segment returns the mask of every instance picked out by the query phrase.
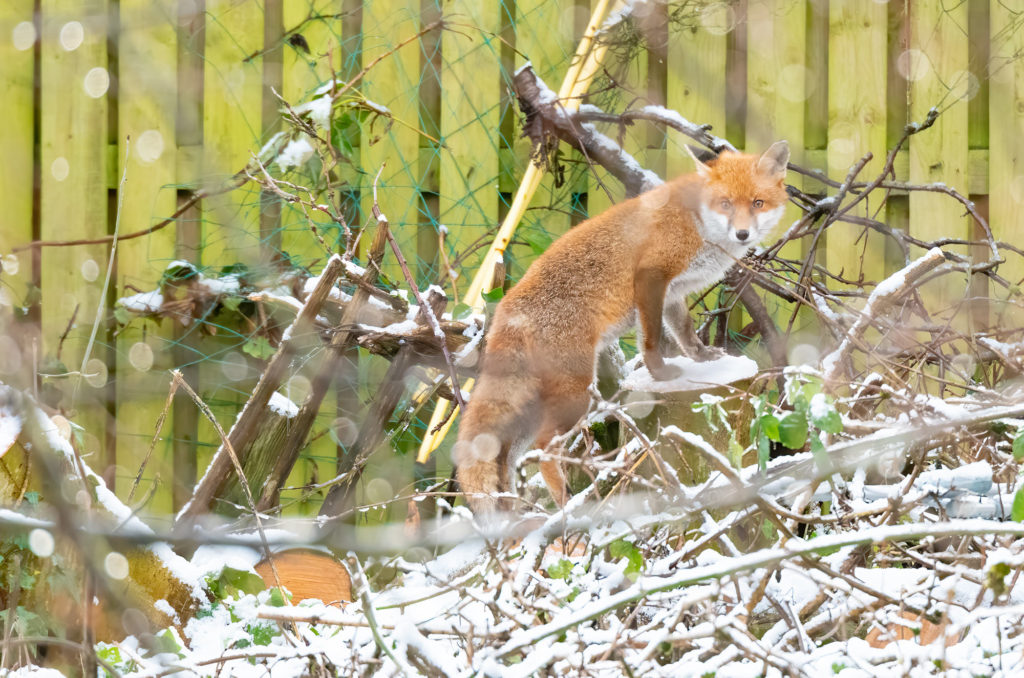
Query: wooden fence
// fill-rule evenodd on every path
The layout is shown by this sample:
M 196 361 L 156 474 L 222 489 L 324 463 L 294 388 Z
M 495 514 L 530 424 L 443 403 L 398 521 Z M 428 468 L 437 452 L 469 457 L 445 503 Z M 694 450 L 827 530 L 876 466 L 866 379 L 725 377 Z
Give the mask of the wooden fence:
M 508 87 L 512 72 L 529 58 L 540 76 L 557 88 L 590 12 L 584 0 L 5 0 L 0 7 L 0 79 L 4 84 L 0 130 L 0 298 L 11 321 L 1 337 L 5 381 L 25 377 L 36 363 L 44 374 L 80 368 L 108 267 L 109 244 L 14 250 L 33 240 L 101 239 L 115 229 L 118 181 L 127 161 L 127 180 L 119 226 L 122 235 L 147 228 L 174 212 L 195 187 L 214 185 L 239 170 L 281 125 L 279 94 L 291 104 L 302 102 L 334 73 L 347 79 L 443 15 L 449 30 L 432 30 L 372 67 L 358 88 L 367 99 L 388 106 L 395 121 L 386 131 L 365 129 L 352 151 L 353 168 L 343 178 L 354 225 L 366 214 L 370 177 L 385 160 L 381 200 L 407 255 L 418 254 L 423 275 L 437 268 L 440 225 L 449 233 L 445 252 L 452 256 L 497 225 L 527 161 Z M 647 47 L 623 62 L 627 48 L 613 50 L 606 68 L 628 92 L 608 105 L 662 104 L 754 151 L 781 137 L 790 140 L 794 162 L 842 177 L 857 158 L 871 151 L 870 174 L 908 122 L 922 120 L 933 105 L 943 112 L 934 128 L 914 138 L 895 163 L 898 179 L 946 183 L 974 197 L 1000 239 L 1017 241 L 1024 177 L 1024 1 L 741 0 L 728 3 L 636 3 L 635 24 Z M 256 365 L 239 351 L 246 333 L 235 330 L 198 340 L 196 328 L 135 322 L 120 330 L 109 318 L 114 298 L 154 287 L 168 262 L 182 258 L 211 269 L 241 261 L 254 266 L 281 249 L 307 263 L 321 256 L 302 219 L 247 188 L 204 201 L 167 228 L 118 244 L 111 295 L 84 383 L 44 377 L 41 394 L 73 413 L 82 450 L 127 495 L 167 393 L 167 369 L 180 366 L 227 424 L 258 373 Z M 214 449 L 215 434 L 187 401 L 177 402 L 136 500 L 153 490 L 149 510 L 159 513 L 179 504 Z M 583 211 L 598 212 L 612 199 L 582 170 L 565 186 L 546 181 L 522 231 L 540 242 L 565 230 Z M 918 193 L 890 202 L 885 217 L 923 239 L 972 236 L 969 220 L 939 194 Z M 670 175 L 689 170 L 679 134 L 639 128 L 629 130 L 624 144 L 648 167 Z M 874 235 L 848 226 L 829 231 L 828 266 L 834 269 L 866 251 L 867 271 L 876 278 L 895 263 Z M 321 435 L 293 476 L 296 486 L 334 475 L 335 439 Z M 325 407 L 320 428 L 359 421 L 365 393 L 343 388 Z M 374 472 L 394 491 L 410 480 L 381 469 Z M 469 281 L 476 259 L 461 262 L 462 281 Z M 289 383 L 297 400 L 306 386 L 298 375 Z M 806 190 L 825 190 L 807 179 Z M 1016 281 L 1024 271 L 1006 271 Z

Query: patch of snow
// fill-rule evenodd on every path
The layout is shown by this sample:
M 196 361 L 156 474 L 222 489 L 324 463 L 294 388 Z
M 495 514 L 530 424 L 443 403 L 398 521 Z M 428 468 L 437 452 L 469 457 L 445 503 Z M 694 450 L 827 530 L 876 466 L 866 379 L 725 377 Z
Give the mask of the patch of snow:
M 324 130 L 329 128 L 331 111 L 333 104 L 333 100 L 330 94 L 325 95 L 292 108 L 294 112 L 299 115 L 308 114 L 309 118 L 320 128 Z
M 8 388 L 3 388 L 0 392 L 0 459 L 10 449 L 18 438 L 23 426 L 23 422 L 19 411 L 15 409 L 15 390 Z
M 276 158 L 275 161 L 281 171 L 285 172 L 294 167 L 301 167 L 314 153 L 314 149 L 308 137 L 304 134 L 296 138 L 291 140 L 281 151 Z
M 268 403 L 268 407 L 272 412 L 290 419 L 295 417 L 299 411 L 299 407 L 290 399 L 276 391 L 272 393 Z
M 159 290 L 154 290 L 135 294 L 117 299 L 116 304 L 132 312 L 142 314 L 159 312 L 164 302 L 163 296 Z
M 700 362 L 681 356 L 668 358 L 664 361 L 669 365 L 675 365 L 681 369 L 681 375 L 675 379 L 661 381 L 653 379 L 646 367 L 636 367 L 638 361 L 634 360 L 631 366 L 633 370 L 621 383 L 622 388 L 634 391 L 657 392 L 670 392 L 704 390 L 709 386 L 729 384 L 754 377 L 758 370 L 757 363 L 746 356 L 735 356 L 727 355 L 715 360 L 704 362 Z

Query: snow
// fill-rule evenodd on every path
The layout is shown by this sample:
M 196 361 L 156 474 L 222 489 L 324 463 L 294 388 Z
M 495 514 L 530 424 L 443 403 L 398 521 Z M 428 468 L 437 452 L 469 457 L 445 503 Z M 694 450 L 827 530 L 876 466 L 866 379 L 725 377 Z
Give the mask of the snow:
M 141 314 L 154 313 L 158 313 L 164 302 L 163 296 L 159 290 L 144 292 L 118 299 L 116 304 L 130 311 Z
M 533 66 L 531 61 L 527 61 L 519 67 L 514 71 L 514 77 L 519 75 L 523 71 L 529 68 L 532 68 Z
M 276 158 L 275 161 L 282 172 L 286 172 L 293 167 L 301 167 L 314 153 L 314 149 L 309 139 L 306 135 L 300 135 L 299 137 L 290 141 L 281 151 Z
M 603 148 L 610 153 L 617 155 L 617 164 L 627 169 L 630 173 L 639 175 L 643 178 L 641 192 L 647 191 L 664 183 L 662 179 L 655 173 L 641 166 L 637 160 L 618 145 L 615 141 L 598 131 L 595 126 L 589 123 L 585 123 L 580 126 L 590 135 L 595 145 Z
M 0 457 L 1 459 L 16 441 L 22 429 L 23 423 L 20 413 L 15 408 L 15 390 L 4 387 L 0 392 Z
M 677 111 L 658 105 L 647 105 L 641 110 L 646 114 L 655 116 L 665 123 L 688 135 L 693 136 L 708 134 L 702 126 L 691 122 L 682 116 Z M 737 150 L 731 143 L 724 139 L 710 134 L 712 145 L 715 149 L 727 149 L 733 151 Z
M 756 376 L 758 370 L 757 363 L 744 356 L 733 356 L 727 355 L 715 360 L 700 362 L 681 356 L 665 358 L 666 364 L 679 367 L 682 371 L 680 376 L 675 379 L 661 381 L 653 379 L 646 367 L 638 366 L 639 360 L 635 359 L 627 366 L 632 370 L 621 383 L 622 388 L 634 391 L 657 392 L 673 392 L 703 390 L 711 386 L 729 384 Z
M 329 127 L 331 110 L 333 105 L 333 100 L 330 94 L 325 95 L 299 105 L 293 108 L 294 112 L 299 115 L 308 114 L 310 119 L 319 127 L 325 130 Z M 321 93 L 318 89 L 318 94 Z
M 290 419 L 295 417 L 299 413 L 299 408 L 295 403 L 285 396 L 275 391 L 271 396 L 267 406 L 272 412 Z

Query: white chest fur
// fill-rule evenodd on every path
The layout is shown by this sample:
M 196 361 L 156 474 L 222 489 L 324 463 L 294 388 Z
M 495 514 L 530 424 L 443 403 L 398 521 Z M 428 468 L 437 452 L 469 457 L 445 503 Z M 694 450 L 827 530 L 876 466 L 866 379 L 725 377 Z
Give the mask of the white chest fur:
M 669 294 L 687 294 L 707 287 L 719 281 L 751 245 L 727 244 L 723 246 L 713 243 L 705 242 L 697 252 L 687 268 L 672 280 L 669 287 Z

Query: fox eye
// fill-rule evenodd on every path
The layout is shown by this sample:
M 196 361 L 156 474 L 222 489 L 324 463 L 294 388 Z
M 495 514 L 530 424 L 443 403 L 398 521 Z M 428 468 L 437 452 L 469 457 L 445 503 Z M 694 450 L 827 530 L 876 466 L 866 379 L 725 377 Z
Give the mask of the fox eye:
M 753 201 L 753 206 L 755 209 L 759 209 L 764 206 L 764 201 L 760 199 L 757 199 Z
M 731 207 L 731 203 L 728 199 L 724 199 L 720 201 L 720 206 L 722 210 L 729 210 Z

